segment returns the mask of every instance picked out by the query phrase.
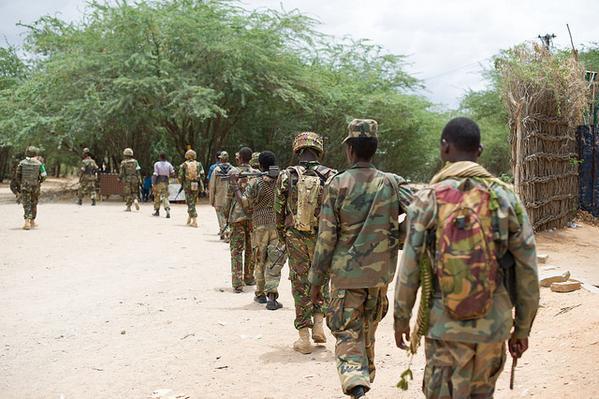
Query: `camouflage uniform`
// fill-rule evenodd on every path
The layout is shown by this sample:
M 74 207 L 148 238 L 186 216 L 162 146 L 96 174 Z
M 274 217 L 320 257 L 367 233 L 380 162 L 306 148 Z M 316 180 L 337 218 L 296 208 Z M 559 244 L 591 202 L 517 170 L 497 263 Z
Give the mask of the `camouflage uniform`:
M 312 304 L 310 297 L 310 284 L 308 277 L 313 258 L 318 233 L 316 227 L 310 232 L 299 231 L 294 226 L 294 217 L 297 213 L 297 203 L 298 199 L 297 186 L 298 174 L 292 167 L 281 171 L 278 179 L 274 210 L 276 215 L 277 230 L 281 241 L 285 243 L 289 258 L 289 278 L 291 282 L 296 314 L 294 325 L 296 329 L 312 328 L 314 315 L 325 311 L 318 305 Z M 316 171 L 324 182 L 329 179 L 337 172 L 312 160 L 312 162 L 301 163 L 298 167 L 304 171 L 308 169 Z M 325 304 L 328 298 L 328 281 L 322 281 Z M 317 218 L 320 211 L 321 194 L 315 213 Z
M 138 161 L 132 157 L 133 153 L 127 148 L 124 152 L 126 158 L 121 161 L 120 168 L 119 178 L 123 185 L 123 193 L 128 211 L 133 203 L 139 201 L 139 188 L 141 181 L 140 167 Z
M 187 159 L 184 163 L 180 165 L 178 179 L 184 190 L 188 211 L 189 218 L 197 218 L 196 204 L 197 198 L 200 192 L 204 191 L 203 181 L 205 173 L 202 164 L 195 160 L 195 152 L 193 158 L 194 159 Z M 192 174 L 196 174 L 197 179 L 192 181 L 188 177 L 188 169 L 196 167 L 196 169 Z
M 252 243 L 255 266 L 256 296 L 275 294 L 275 298 L 278 297 L 278 287 L 280 280 L 281 270 L 286 261 L 286 257 L 280 245 L 275 225 L 275 216 L 273 208 L 276 180 L 266 176 L 251 179 L 246 188 L 242 198 L 244 208 L 252 209 Z
M 36 219 L 37 213 L 37 205 L 39 200 L 40 190 L 40 183 L 44 181 L 47 176 L 45 165 L 35 158 L 37 149 L 29 147 L 27 151 L 26 158 L 20 161 L 17 167 L 15 176 L 20 193 L 20 197 L 24 211 L 24 218 L 26 221 L 24 228 L 28 229 L 32 227 L 32 222 Z
M 515 338 L 527 338 L 538 307 L 539 293 L 534 235 L 524 207 L 510 187 L 494 178 L 478 164 L 471 162 L 458 162 L 446 166 L 433 181 L 433 187 L 462 187 L 466 182 L 470 187 L 489 186 L 495 201 L 490 204 L 497 207 L 493 212 L 494 235 L 497 260 L 501 259 L 509 250 L 515 259 L 516 293 L 515 320 L 512 319 L 512 304 L 504 284 L 498 284 L 493 296 L 492 306 L 486 315 L 478 319 L 463 321 L 455 320 L 445 311 L 437 277 L 433 277 L 433 295 L 425 346 L 427 363 L 424 375 L 423 390 L 427 398 L 455 398 L 460 397 L 492 398 L 496 382 L 505 362 L 505 342 L 513 325 Z M 419 265 L 424 247 L 428 241 L 427 236 L 436 230 L 437 223 L 435 190 L 426 189 L 419 192 L 408 210 L 409 228 L 399 272 L 397 276 L 395 296 L 395 326 L 404 329 L 408 327 L 419 284 Z M 499 269 L 499 282 L 504 271 Z
M 260 152 L 253 152 L 252 155 L 249 165 L 253 168 L 257 169 L 257 171 L 260 167 L 259 160 Z
M 224 238 L 225 231 L 227 223 L 227 218 L 224 211 L 226 203 L 229 181 L 228 179 L 222 179 L 221 175 L 227 175 L 233 166 L 228 161 L 228 154 L 224 152 L 221 152 L 222 163 L 217 165 L 210 177 L 209 188 L 209 197 L 210 203 L 215 209 L 219 225 L 219 231 L 222 238 Z
M 78 192 L 78 197 L 80 204 L 84 197 L 84 196 L 89 194 L 93 204 L 96 200 L 96 185 L 98 165 L 96 163 L 88 154 L 82 161 L 80 170 L 79 175 L 79 180 L 80 186 Z
M 335 353 L 338 373 L 344 393 L 349 394 L 354 387 L 363 386 L 367 391 L 375 377 L 374 354 L 375 333 L 379 323 L 388 311 L 387 287 L 394 276 L 400 244 L 399 216 L 407 207 L 413 195 L 401 177 L 379 171 L 372 164 L 359 162 L 349 169 L 333 177 L 325 190 L 320 216 L 319 234 L 309 279 L 312 285 L 322 285 L 330 276 L 331 284 L 331 298 L 327 315 L 327 324 L 337 340 Z M 354 120 L 350 125 L 350 134 L 362 123 L 367 123 L 367 137 L 376 137 L 376 125 L 367 120 Z
M 250 217 L 244 208 L 237 201 L 235 194 L 235 185 L 229 183 L 225 208 L 225 212 L 230 229 L 230 242 L 232 285 L 234 289 L 239 290 L 244 284 L 249 285 L 255 285 L 254 272 L 254 260 L 252 254 L 252 248 L 251 237 L 252 227 Z M 229 175 L 245 172 L 253 173 L 258 171 L 250 167 L 249 164 L 243 164 L 238 167 L 234 167 L 229 171 Z M 247 178 L 240 178 L 238 184 L 241 191 L 243 193 L 247 184 Z

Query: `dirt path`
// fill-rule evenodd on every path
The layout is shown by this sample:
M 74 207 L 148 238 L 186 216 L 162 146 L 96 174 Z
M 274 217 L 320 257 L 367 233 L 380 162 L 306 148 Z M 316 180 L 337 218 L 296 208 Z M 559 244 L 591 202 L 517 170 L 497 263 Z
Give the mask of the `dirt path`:
M 150 205 L 144 205 L 140 213 L 124 213 L 119 203 L 103 203 L 96 207 L 58 203 L 40 205 L 39 229 L 29 232 L 21 231 L 21 210 L 16 204 L 0 204 L 0 361 L 0 398 L 151 398 L 154 391 L 162 389 L 163 398 L 342 398 L 333 360 L 333 339 L 310 356 L 295 354 L 289 347 L 295 336 L 290 288 L 285 267 L 281 288 L 282 311 L 270 312 L 252 302 L 253 292 L 231 293 L 228 247 L 216 238 L 216 217 L 209 206 L 199 207 L 200 229 L 185 227 L 185 206 L 174 205 L 172 220 L 152 217 Z M 508 392 L 508 371 L 503 371 L 496 398 L 546 397 L 596 398 L 599 378 L 595 371 L 599 353 L 599 295 L 582 290 L 571 294 L 555 294 L 543 289 L 542 304 L 531 340 L 532 347 L 518 367 L 515 392 Z M 599 248 L 599 228 L 586 227 L 538 237 L 543 251 L 550 255 L 548 266 L 559 266 L 599 283 L 596 253 Z M 406 355 L 395 348 L 392 336 L 392 318 L 389 314 L 380 326 L 376 350 L 378 371 L 371 396 L 375 398 L 420 398 L 419 387 L 422 378 L 423 352 L 414 361 L 415 379 L 408 393 L 400 395 L 394 386 L 407 363 Z M 576 307 L 557 316 L 561 308 Z

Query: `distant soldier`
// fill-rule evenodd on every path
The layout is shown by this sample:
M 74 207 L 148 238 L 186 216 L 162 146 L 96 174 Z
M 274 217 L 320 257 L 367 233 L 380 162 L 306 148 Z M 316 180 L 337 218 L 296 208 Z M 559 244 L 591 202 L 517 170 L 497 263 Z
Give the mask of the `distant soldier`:
M 170 208 L 168 187 L 169 185 L 169 178 L 175 174 L 175 170 L 171 163 L 167 161 L 165 153 L 159 153 L 159 161 L 155 162 L 154 167 L 154 171 L 152 177 L 152 183 L 154 198 L 154 211 L 153 216 L 159 216 L 161 202 L 166 212 L 166 218 L 170 218 Z
M 251 233 L 252 228 L 250 216 L 236 197 L 235 191 L 238 189 L 243 193 L 248 183 L 248 178 L 239 178 L 237 184 L 229 184 L 225 209 L 225 213 L 230 230 L 230 241 L 232 284 L 234 290 L 237 294 L 243 292 L 243 284 L 248 286 L 255 285 L 254 272 L 254 262 L 252 254 Z M 249 166 L 249 161 L 251 160 L 252 152 L 250 148 L 244 147 L 239 152 L 239 167 L 234 167 L 229 171 L 229 175 L 238 175 L 244 172 L 259 172 Z
M 188 150 L 185 154 L 185 162 L 179 166 L 179 181 L 185 193 L 185 197 L 188 209 L 188 214 L 187 225 L 194 227 L 198 227 L 197 222 L 197 218 L 196 203 L 199 193 L 204 191 L 204 185 L 203 181 L 204 177 L 204 170 L 202 164 L 196 160 L 196 152 L 192 150 Z
M 343 392 L 353 398 L 364 397 L 375 377 L 374 351 L 375 335 L 378 324 L 386 314 L 388 307 L 387 289 L 395 273 L 400 242 L 399 214 L 403 214 L 413 196 L 404 179 L 396 175 L 379 171 L 371 162 L 378 145 L 378 126 L 376 121 L 368 119 L 355 119 L 349 124 L 347 137 L 344 141 L 346 155 L 351 167 L 333 177 L 326 187 L 320 215 L 319 231 L 310 277 L 312 303 L 322 303 L 321 287 L 331 278 L 331 296 L 326 322 L 337 340 L 335 349 L 337 368 Z
M 294 324 L 299 333 L 299 339 L 293 343 L 294 350 L 304 354 L 312 353 L 313 348 L 310 341 L 310 329 L 312 329 L 312 338 L 315 343 L 326 343 L 326 338 L 323 327 L 324 310 L 320 304 L 314 305 L 310 299 L 310 284 L 308 280 L 308 274 L 312 263 L 318 228 L 318 220 L 322 198 L 322 189 L 327 181 L 337 172 L 318 163 L 324 153 L 323 138 L 315 132 L 304 132 L 297 135 L 293 144 L 293 151 L 300 161 L 298 165 L 289 167 L 281 172 L 278 179 L 274 210 L 276 215 L 277 230 L 280 241 L 285 243 L 289 257 L 289 278 L 291 282 L 296 314 Z M 328 296 L 328 289 L 324 289 L 324 295 Z
M 78 192 L 78 204 L 82 205 L 84 196 L 89 194 L 91 199 L 91 205 L 96 206 L 96 185 L 98 166 L 92 158 L 88 148 L 83 148 L 83 157 L 79 171 L 79 180 L 80 186 Z
M 253 152 L 252 155 L 252 157 L 249 163 L 251 167 L 255 169 L 259 169 L 260 167 L 259 160 L 260 152 Z
M 238 201 L 242 203 L 245 209 L 251 209 L 252 221 L 252 242 L 255 267 L 255 276 L 256 282 L 255 301 L 262 304 L 266 303 L 266 309 L 275 311 L 283 306 L 278 302 L 278 287 L 281 275 L 281 270 L 286 261 L 284 244 L 279 242 L 275 221 L 275 214 L 273 209 L 276 186 L 276 177 L 266 175 L 250 179 L 243 195 L 237 184 L 237 175 L 231 175 L 231 182 Z M 261 172 L 267 172 L 276 163 L 275 154 L 267 150 L 259 154 L 259 164 Z
M 424 373 L 423 391 L 426 398 L 492 398 L 497 380 L 506 361 L 505 344 L 507 339 L 511 357 L 518 358 L 528 349 L 528 337 L 538 308 L 539 292 L 534 234 L 525 209 L 511 187 L 493 176 L 477 162 L 482 150 L 479 127 L 472 120 L 465 118 L 455 118 L 446 125 L 441 136 L 440 154 L 445 166 L 431 181 L 431 187 L 418 192 L 408 210 L 409 228 L 395 287 L 395 338 L 397 346 L 405 350 L 411 344 L 409 324 L 419 285 L 432 287 L 425 336 L 426 367 Z M 512 320 L 512 307 L 515 307 L 515 318 Z M 425 275 L 432 277 L 421 282 Z
M 36 226 L 35 220 L 37 215 L 37 209 L 40 193 L 40 184 L 47 178 L 47 173 L 44 164 L 37 159 L 38 151 L 36 147 L 31 146 L 26 149 L 25 154 L 26 158 L 20 161 L 17 167 L 15 178 L 18 186 L 18 190 L 24 211 L 24 217 L 25 221 L 23 229 L 28 230 Z
M 219 235 L 221 240 L 226 240 L 228 235 L 227 228 L 227 217 L 224 211 L 226 203 L 229 183 L 229 179 L 223 179 L 223 176 L 226 176 L 232 168 L 232 166 L 229 162 L 229 155 L 226 151 L 222 151 L 219 156 L 220 163 L 216 165 L 215 169 L 211 175 L 209 185 L 209 197 L 210 203 L 215 209 L 217 216 L 219 227 Z
M 119 180 L 123 183 L 124 187 L 123 193 L 124 193 L 126 204 L 126 211 L 130 213 L 132 204 L 135 206 L 136 210 L 140 210 L 139 203 L 139 195 L 140 185 L 142 180 L 140 172 L 141 168 L 137 160 L 133 158 L 133 150 L 130 148 L 126 148 L 123 152 L 124 160 L 121 161 L 120 167 Z

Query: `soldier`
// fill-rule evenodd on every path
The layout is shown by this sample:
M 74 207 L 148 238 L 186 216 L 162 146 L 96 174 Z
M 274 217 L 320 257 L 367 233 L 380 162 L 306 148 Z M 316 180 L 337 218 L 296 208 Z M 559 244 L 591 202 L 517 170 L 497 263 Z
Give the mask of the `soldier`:
M 321 287 L 331 278 L 331 297 L 327 314 L 327 323 L 337 340 L 335 349 L 337 368 L 343 392 L 353 398 L 364 397 L 375 377 L 374 353 L 375 333 L 379 323 L 388 310 L 387 288 L 395 273 L 400 242 L 399 215 L 405 212 L 412 195 L 404 179 L 396 175 L 379 171 L 371 162 L 378 145 L 378 123 L 369 119 L 355 119 L 348 125 L 348 136 L 344 139 L 346 155 L 351 168 L 334 176 L 326 187 L 320 215 L 319 233 L 309 279 L 311 286 L 311 298 L 313 303 L 322 303 Z
M 141 168 L 137 160 L 133 158 L 133 150 L 130 148 L 126 148 L 123 152 L 124 159 L 121 161 L 120 168 L 119 179 L 124 185 L 123 191 L 126 203 L 126 211 L 131 213 L 131 204 L 135 206 L 136 210 L 140 210 L 139 203 L 139 192 L 140 184 L 142 180 L 140 172 Z
M 175 170 L 171 163 L 167 161 L 165 153 L 159 153 L 159 160 L 154 165 L 154 171 L 152 177 L 152 183 L 154 198 L 154 211 L 153 216 L 159 216 L 160 212 L 159 213 L 161 202 L 166 212 L 166 218 L 170 218 L 170 208 L 168 187 L 169 183 L 169 178 L 175 174 Z
M 225 212 L 230 230 L 230 241 L 232 284 L 235 293 L 239 293 L 243 292 L 243 284 L 250 286 L 255 285 L 254 272 L 254 263 L 252 254 L 251 233 L 252 228 L 251 223 L 250 216 L 237 199 L 235 192 L 237 188 L 243 193 L 248 182 L 248 178 L 240 178 L 237 184 L 229 184 L 225 208 Z M 252 152 L 250 148 L 244 147 L 239 152 L 239 167 L 233 167 L 229 172 L 229 176 L 238 175 L 243 172 L 250 173 L 259 172 L 249 166 L 249 161 L 251 160 Z
M 38 151 L 37 147 L 29 146 L 26 150 L 25 154 L 26 158 L 20 161 L 15 174 L 21 201 L 23 205 L 25 222 L 23 228 L 25 230 L 29 230 L 36 226 L 35 220 L 37 215 L 37 205 L 39 200 L 40 190 L 40 184 L 46 179 L 47 175 L 44 164 L 37 159 Z
M 528 349 L 528 338 L 538 306 L 539 292 L 534 235 L 524 207 L 511 187 L 493 176 L 477 162 L 482 150 L 479 127 L 472 120 L 465 118 L 455 118 L 446 125 L 441 134 L 440 154 L 445 166 L 431 181 L 432 187 L 418 192 L 408 210 L 409 229 L 396 282 L 394 323 L 396 346 L 406 350 L 410 338 L 409 322 L 423 270 L 432 277 L 423 281 L 423 287 L 432 285 L 431 306 L 426 312 L 429 319 L 425 341 L 426 367 L 424 373 L 423 392 L 427 398 L 492 398 L 496 381 L 505 363 L 505 342 L 509 337 L 508 350 L 515 359 Z M 510 268 L 500 268 L 497 261 L 507 257 L 515 260 Z M 515 284 L 505 284 L 503 278 L 509 274 L 514 278 Z M 515 306 L 515 319 L 512 321 L 512 306 Z M 510 298 L 511 291 L 515 291 L 514 303 Z
M 220 163 L 216 166 L 210 177 L 209 186 L 209 197 L 210 203 L 215 209 L 219 226 L 219 235 L 221 240 L 228 240 L 227 224 L 226 217 L 224 210 L 226 204 L 229 181 L 228 179 L 223 179 L 222 177 L 228 174 L 232 167 L 232 166 L 229 162 L 229 156 L 226 151 L 222 151 L 219 156 Z
M 260 152 L 253 152 L 252 155 L 251 159 L 249 163 L 251 167 L 255 169 L 259 169 L 260 167 L 259 160 Z
M 322 186 L 337 172 L 318 163 L 324 153 L 323 140 L 319 134 L 312 132 L 304 132 L 297 135 L 293 144 L 293 151 L 300 161 L 298 165 L 289 167 L 281 172 L 278 179 L 274 210 L 276 215 L 277 231 L 281 242 L 285 243 L 289 258 L 289 278 L 291 282 L 296 314 L 294 325 L 300 335 L 293 345 L 294 350 L 304 354 L 311 353 L 313 349 L 309 335 L 312 328 L 312 338 L 315 343 L 326 343 L 326 338 L 323 327 L 324 310 L 320 304 L 313 304 L 310 299 L 310 286 L 308 275 L 312 261 L 317 236 L 318 220 L 322 198 Z M 328 288 L 323 293 L 328 296 Z
M 275 216 L 273 208 L 276 185 L 276 177 L 269 175 L 260 176 L 250 180 L 243 195 L 237 184 L 237 175 L 232 175 L 231 180 L 237 201 L 241 203 L 245 209 L 251 209 L 252 221 L 252 242 L 255 265 L 255 276 L 256 282 L 255 301 L 262 304 L 266 303 L 266 309 L 271 310 L 277 310 L 283 306 L 277 301 L 281 270 L 286 261 L 284 248 L 279 241 L 275 223 Z M 263 151 L 259 156 L 260 171 L 267 172 L 276 163 L 275 154 L 269 151 Z
M 96 185 L 98 166 L 95 161 L 91 157 L 90 150 L 87 148 L 83 148 L 83 158 L 81 162 L 81 166 L 79 172 L 79 180 L 80 186 L 78 192 L 78 204 L 82 206 L 83 198 L 85 195 L 89 194 L 91 199 L 91 205 L 96 206 Z
M 185 162 L 179 166 L 179 181 L 185 192 L 185 197 L 188 209 L 188 215 L 187 224 L 197 229 L 197 217 L 196 204 L 197 198 L 200 192 L 204 191 L 203 179 L 204 177 L 204 170 L 202 164 L 196 160 L 196 152 L 190 149 L 185 154 Z

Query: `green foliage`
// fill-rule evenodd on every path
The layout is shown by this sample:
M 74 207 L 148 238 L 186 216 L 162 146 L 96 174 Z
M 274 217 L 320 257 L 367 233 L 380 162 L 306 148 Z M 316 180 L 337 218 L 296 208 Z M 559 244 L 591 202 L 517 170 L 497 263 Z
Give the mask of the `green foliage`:
M 290 161 L 292 135 L 303 130 L 314 130 L 324 135 L 327 141 L 326 161 L 337 167 L 345 167 L 341 143 L 348 121 L 355 117 L 370 117 L 379 120 L 382 135 L 381 162 L 384 167 L 414 178 L 429 177 L 435 164 L 437 136 L 445 116 L 433 110 L 429 101 L 410 93 L 420 84 L 403 70 L 403 57 L 385 53 L 380 47 L 365 41 L 338 41 L 316 32 L 314 21 L 296 11 L 245 11 L 234 2 L 190 0 L 148 1 L 134 3 L 118 2 L 113 6 L 91 2 L 82 21 L 70 24 L 53 17 L 43 17 L 30 26 L 24 50 L 31 55 L 29 70 L 12 49 L 1 49 L 0 62 L 0 143 L 22 146 L 35 143 L 44 147 L 48 158 L 75 160 L 83 147 L 89 147 L 96 157 L 114 165 L 120 160 L 122 148 L 131 147 L 147 173 L 158 152 L 167 151 L 178 163 L 187 147 L 195 148 L 201 161 L 211 163 L 216 150 L 225 149 L 232 153 L 245 144 L 259 151 L 269 149 L 277 153 L 283 166 Z

